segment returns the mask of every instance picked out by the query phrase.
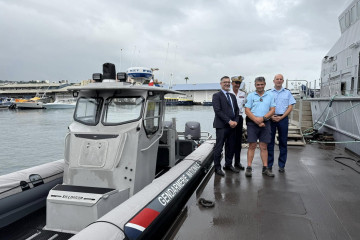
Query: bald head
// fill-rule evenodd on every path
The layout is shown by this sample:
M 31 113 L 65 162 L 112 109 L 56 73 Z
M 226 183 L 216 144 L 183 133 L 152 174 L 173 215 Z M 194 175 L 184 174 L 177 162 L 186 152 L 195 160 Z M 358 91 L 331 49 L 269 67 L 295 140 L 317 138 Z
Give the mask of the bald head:
M 282 74 L 276 74 L 273 81 L 274 83 L 274 85 L 275 89 L 280 90 L 282 87 L 283 81 L 284 83 L 284 78 Z

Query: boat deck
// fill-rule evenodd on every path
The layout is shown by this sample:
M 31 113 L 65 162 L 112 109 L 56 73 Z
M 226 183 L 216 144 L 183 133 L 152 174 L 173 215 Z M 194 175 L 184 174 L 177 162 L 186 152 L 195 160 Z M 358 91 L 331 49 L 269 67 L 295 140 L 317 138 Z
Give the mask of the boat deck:
M 189 205 L 181 227 L 172 239 L 245 239 L 249 240 L 262 239 L 270 240 L 295 239 L 322 239 L 326 240 L 333 239 L 360 239 L 360 175 L 354 170 L 335 161 L 333 157 L 350 157 L 356 159 L 352 154 L 339 149 L 331 149 L 314 144 L 303 147 L 289 147 L 286 172 L 282 174 L 278 172 L 278 168 L 274 167 L 275 178 L 262 176 L 259 152 L 257 148 L 254 160 L 252 178 L 246 178 L 243 170 L 239 174 L 226 172 L 225 178 L 213 174 L 201 194 L 195 197 L 214 201 L 216 205 L 212 208 L 204 208 L 194 201 Z M 359 171 L 360 167 L 355 162 L 348 159 L 337 159 Z M 241 162 L 245 165 L 247 149 L 243 149 L 241 156 Z
M 302 147 L 296 146 L 289 147 L 287 164 L 285 174 L 280 174 L 274 166 L 275 178 L 270 178 L 262 175 L 259 153 L 257 148 L 254 160 L 252 178 L 246 178 L 243 170 L 239 174 L 226 172 L 226 176 L 222 177 L 212 174 L 202 189 L 189 200 L 187 209 L 180 220 L 177 230 L 173 230 L 165 239 L 224 239 L 228 240 L 237 239 L 253 240 L 257 239 L 276 240 L 288 239 L 295 240 L 313 239 L 320 240 L 338 239 L 343 240 L 360 239 L 360 174 L 360 168 L 355 162 L 345 158 L 337 159 L 345 164 L 352 166 L 356 171 L 335 161 L 333 157 L 348 157 L 359 160 L 359 158 L 343 150 L 314 144 Z M 0 239 L 25 239 L 35 233 L 44 226 L 45 214 L 45 209 L 42 209 L 5 228 L 0 230 Z M 215 201 L 215 206 L 211 208 L 205 208 L 196 203 L 198 198 Z M 247 149 L 243 149 L 241 162 L 245 164 Z M 276 149 L 275 156 L 279 153 Z

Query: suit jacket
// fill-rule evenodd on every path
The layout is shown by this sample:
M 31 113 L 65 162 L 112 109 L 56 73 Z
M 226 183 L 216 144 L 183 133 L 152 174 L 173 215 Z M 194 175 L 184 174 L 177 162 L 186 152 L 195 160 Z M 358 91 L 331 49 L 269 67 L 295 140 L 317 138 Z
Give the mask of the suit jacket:
M 229 122 L 230 120 L 234 121 L 239 122 L 239 109 L 237 103 L 236 98 L 233 94 L 229 94 L 233 104 L 235 115 L 234 117 L 233 115 L 232 108 L 226 97 L 224 93 L 220 90 L 220 91 L 214 94 L 212 98 L 213 110 L 214 108 L 215 115 L 213 125 L 214 128 L 230 128 Z

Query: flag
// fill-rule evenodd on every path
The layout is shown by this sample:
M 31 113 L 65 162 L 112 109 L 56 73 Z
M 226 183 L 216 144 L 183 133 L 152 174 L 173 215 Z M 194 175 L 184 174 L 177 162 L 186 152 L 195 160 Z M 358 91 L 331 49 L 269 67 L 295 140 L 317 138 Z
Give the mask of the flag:
M 148 85 L 150 86 L 154 86 L 154 82 L 152 78 Z

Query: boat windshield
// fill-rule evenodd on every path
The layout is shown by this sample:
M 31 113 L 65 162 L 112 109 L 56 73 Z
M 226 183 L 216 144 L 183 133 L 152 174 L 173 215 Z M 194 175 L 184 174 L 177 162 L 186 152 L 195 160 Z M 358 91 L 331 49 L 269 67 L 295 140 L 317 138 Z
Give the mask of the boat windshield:
M 144 98 L 140 97 L 113 97 L 106 99 L 104 114 L 102 121 L 103 125 L 117 125 L 126 123 L 136 121 L 140 119 L 144 101 Z
M 78 122 L 82 123 L 86 125 L 90 125 L 94 126 L 98 124 L 100 116 L 102 103 L 103 103 L 103 98 L 98 98 L 96 97 L 92 98 L 80 97 L 78 101 L 77 106 L 74 113 L 74 120 Z

